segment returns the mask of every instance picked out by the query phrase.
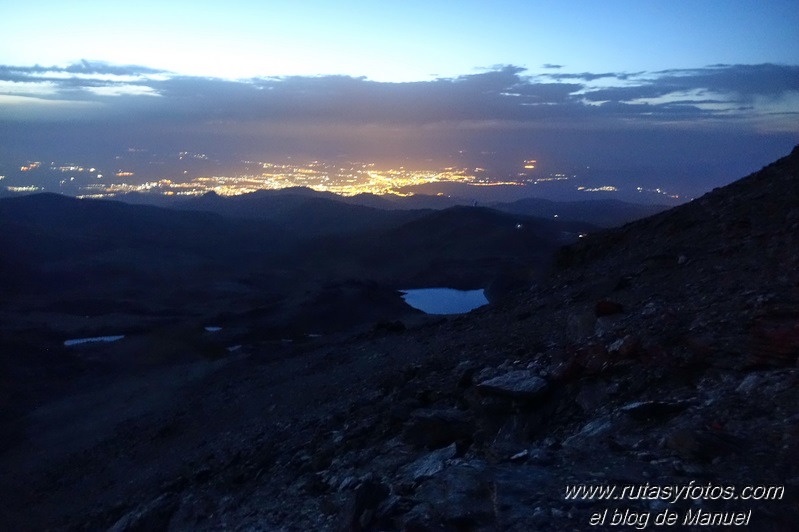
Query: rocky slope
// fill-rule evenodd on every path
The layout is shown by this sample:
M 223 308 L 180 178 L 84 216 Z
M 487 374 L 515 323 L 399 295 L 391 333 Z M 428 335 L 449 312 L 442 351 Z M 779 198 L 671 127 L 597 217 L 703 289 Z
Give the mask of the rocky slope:
M 410 329 L 394 324 L 339 342 L 274 351 L 258 345 L 248 346 L 236 357 L 213 362 L 156 408 L 135 413 L 125 425 L 106 430 L 78 452 L 38 459 L 22 451 L 3 457 L 2 521 L 14 529 L 135 530 L 613 530 L 654 528 L 657 519 L 674 519 L 671 529 L 708 530 L 708 522 L 747 524 L 751 530 L 794 530 L 799 518 L 799 252 L 799 146 L 791 154 L 759 172 L 683 206 L 620 228 L 591 235 L 561 253 L 557 272 L 531 290 L 465 316 L 428 322 Z M 569 486 L 610 486 L 617 490 L 608 500 L 566 496 Z

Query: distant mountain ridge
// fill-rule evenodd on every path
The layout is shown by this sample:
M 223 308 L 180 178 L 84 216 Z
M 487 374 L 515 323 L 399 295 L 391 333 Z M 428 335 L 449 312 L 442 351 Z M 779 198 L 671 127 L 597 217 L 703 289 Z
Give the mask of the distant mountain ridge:
M 573 201 L 555 201 L 531 197 L 509 202 L 476 203 L 472 200 L 464 198 L 418 194 L 409 196 L 362 194 L 351 196 L 340 196 L 330 192 L 319 192 L 306 187 L 293 187 L 285 189 L 261 190 L 237 196 L 221 196 L 211 191 L 198 197 L 175 200 L 167 196 L 132 193 L 119 196 L 117 200 L 138 204 L 147 203 L 184 210 L 205 210 L 229 216 L 278 221 L 288 215 L 318 209 L 318 213 L 306 212 L 309 224 L 302 230 L 316 235 L 323 230 L 337 232 L 338 228 L 327 223 L 337 216 L 342 228 L 349 230 L 361 227 L 385 227 L 413 219 L 419 214 L 393 212 L 439 210 L 455 206 L 481 206 L 512 214 L 545 218 L 557 217 L 564 221 L 584 222 L 600 227 L 614 227 L 667 210 L 669 206 L 631 203 L 612 199 Z M 376 209 L 369 212 L 363 208 Z M 349 211 L 345 206 L 353 207 Z
M 173 204 L 173 208 L 186 211 L 206 211 L 234 218 L 266 220 L 302 236 L 316 236 L 328 234 L 343 234 L 360 231 L 388 228 L 425 215 L 428 211 L 416 210 L 389 210 L 349 203 L 334 194 L 313 192 L 309 189 L 276 191 L 264 190 L 237 196 L 222 196 L 212 193 Z

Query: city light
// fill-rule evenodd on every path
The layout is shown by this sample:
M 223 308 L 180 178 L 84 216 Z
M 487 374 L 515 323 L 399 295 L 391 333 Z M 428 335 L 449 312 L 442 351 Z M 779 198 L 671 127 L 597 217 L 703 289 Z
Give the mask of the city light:
M 235 175 L 208 175 L 196 177 L 186 182 L 163 179 L 136 185 L 123 183 L 93 184 L 82 186 L 80 197 L 108 197 L 131 192 L 159 193 L 169 195 L 200 195 L 211 192 L 227 196 L 246 194 L 260 190 L 273 190 L 296 187 L 304 187 L 323 192 L 330 192 L 344 196 L 363 194 L 386 195 L 411 195 L 405 188 L 432 183 L 462 183 L 476 186 L 523 185 L 524 181 L 508 181 L 477 174 L 485 174 L 485 169 L 477 168 L 472 172 L 465 168 L 449 167 L 437 170 L 413 170 L 402 167 L 395 169 L 378 169 L 374 163 L 354 162 L 335 164 L 315 160 L 310 162 L 289 164 L 259 161 L 243 161 L 245 165 L 258 167 L 261 172 Z M 179 158 L 207 159 L 205 155 L 195 156 L 183 151 Z M 132 172 L 115 172 L 116 177 L 133 176 Z
M 605 186 L 589 188 L 581 186 L 576 188 L 578 191 L 587 192 L 614 192 L 618 191 L 618 188 L 614 186 Z
M 237 163 L 241 171 L 228 173 L 220 170 L 219 162 L 202 153 L 182 151 L 166 158 L 148 155 L 147 170 L 129 156 L 116 156 L 116 161 L 126 160 L 105 178 L 100 165 L 92 164 L 27 162 L 18 167 L 21 173 L 7 179 L 6 191 L 19 193 L 55 190 L 45 183 L 30 184 L 31 178 L 22 179 L 23 173 L 40 177 L 42 172 L 71 173 L 55 181 L 56 190 L 83 198 L 112 198 L 131 193 L 157 194 L 176 197 L 197 196 L 212 192 L 222 196 L 235 196 L 263 190 L 275 190 L 300 187 L 345 196 L 364 194 L 410 196 L 416 187 L 433 184 L 463 184 L 475 187 L 522 186 L 574 181 L 574 192 L 619 193 L 623 190 L 613 185 L 589 186 L 575 174 L 562 172 L 542 173 L 535 158 L 518 161 L 517 172 L 506 178 L 487 168 L 449 166 L 436 169 L 413 169 L 405 167 L 381 168 L 376 163 L 359 161 L 333 162 L 318 160 L 300 161 L 289 159 L 282 162 L 255 160 L 242 160 Z M 634 185 L 630 190 L 676 199 L 681 197 L 660 188 L 645 188 Z M 131 147 L 127 152 L 135 156 L 147 151 Z M 170 158 L 183 162 L 180 167 L 170 167 Z M 191 164 L 191 172 L 182 164 Z M 218 169 L 208 172 L 211 165 Z M 153 167 L 163 168 L 154 173 Z M 128 179 L 137 176 L 135 181 Z

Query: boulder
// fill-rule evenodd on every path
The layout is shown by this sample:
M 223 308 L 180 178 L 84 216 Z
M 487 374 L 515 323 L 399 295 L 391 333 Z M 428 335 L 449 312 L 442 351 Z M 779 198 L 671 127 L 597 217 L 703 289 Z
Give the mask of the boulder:
M 403 432 L 403 440 L 412 445 L 434 449 L 446 446 L 458 440 L 470 437 L 473 431 L 472 423 L 466 414 L 460 411 L 452 409 L 432 409 L 430 410 L 418 410 L 412 413 L 411 417 L 405 424 Z
M 493 483 L 489 473 L 481 462 L 475 461 L 448 468 L 422 486 L 418 492 L 420 499 L 430 504 L 444 524 L 457 530 L 472 530 L 478 527 L 494 524 L 495 518 L 495 510 L 492 499 L 493 491 Z
M 618 339 L 610 344 L 607 349 L 609 353 L 624 358 L 629 358 L 634 356 L 639 347 L 638 341 L 632 335 L 627 335 L 622 338 Z
M 611 419 L 607 417 L 600 417 L 589 422 L 582 427 L 580 431 L 564 440 L 563 447 L 584 448 L 590 443 L 596 450 L 600 447 L 594 443 L 613 431 L 613 425 Z
M 485 381 L 481 382 L 477 385 L 477 390 L 484 394 L 510 398 L 520 400 L 532 400 L 541 396 L 548 389 L 548 384 L 546 380 L 526 370 L 515 370 Z
M 455 457 L 457 452 L 456 444 L 453 444 L 431 452 L 402 468 L 403 476 L 407 476 L 409 480 L 415 482 L 427 477 L 432 477 L 444 469 L 446 461 Z

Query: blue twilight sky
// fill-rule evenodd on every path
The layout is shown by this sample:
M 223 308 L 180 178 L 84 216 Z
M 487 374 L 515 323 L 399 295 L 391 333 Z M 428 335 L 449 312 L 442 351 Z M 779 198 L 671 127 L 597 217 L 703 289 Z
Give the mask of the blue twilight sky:
M 487 154 L 497 164 L 533 157 L 556 168 L 590 166 L 607 181 L 668 185 L 692 195 L 741 176 L 786 153 L 799 141 L 799 2 L 788 0 L 423 1 L 386 2 L 366 1 L 114 1 L 0 0 L 0 164 L 40 157 L 42 152 L 78 157 L 119 150 L 128 145 L 215 150 L 221 155 L 258 156 L 281 154 L 446 160 L 453 153 Z
M 363 76 L 375 81 L 416 81 L 474 73 L 477 69 L 510 64 L 538 72 L 544 64 L 556 64 L 575 72 L 663 70 L 673 68 L 693 68 L 722 63 L 796 63 L 799 50 L 799 5 L 793 0 L 605 0 L 563 1 L 510 0 L 472 1 L 411 0 L 402 2 L 293 0 L 247 1 L 94 1 L 28 0 L 21 2 L 4 0 L 0 63 L 10 65 L 67 65 L 83 60 L 143 66 L 196 76 L 240 77 L 337 74 Z

